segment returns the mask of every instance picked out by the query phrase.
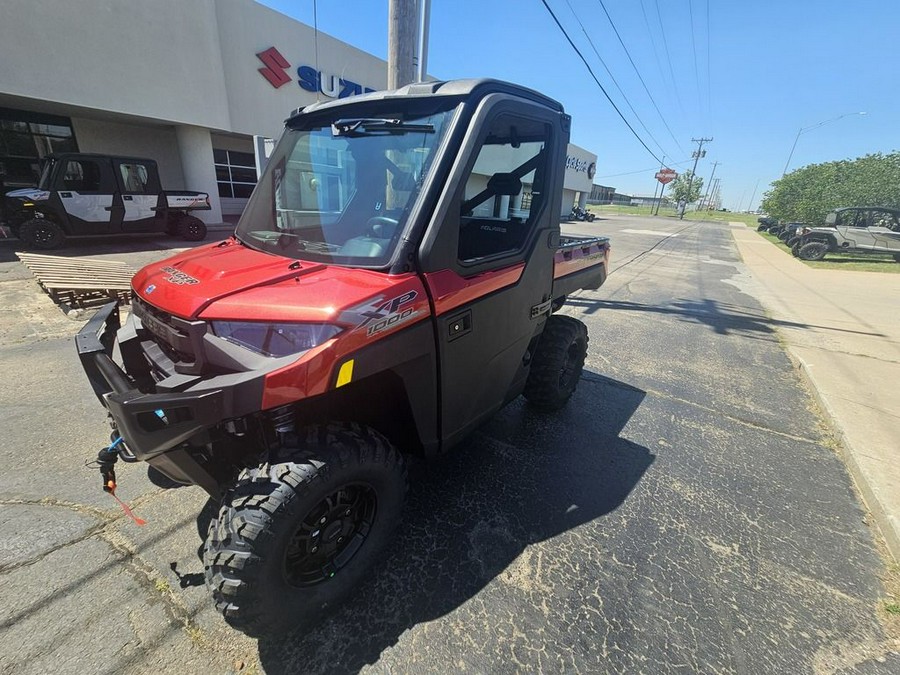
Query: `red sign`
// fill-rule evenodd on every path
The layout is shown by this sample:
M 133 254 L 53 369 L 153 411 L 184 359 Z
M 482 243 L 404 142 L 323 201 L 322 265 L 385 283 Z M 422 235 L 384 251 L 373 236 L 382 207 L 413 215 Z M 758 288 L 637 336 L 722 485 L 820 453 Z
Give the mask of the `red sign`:
M 672 181 L 676 178 L 678 174 L 673 170 L 668 168 L 664 168 L 655 174 L 656 179 L 664 185 Z

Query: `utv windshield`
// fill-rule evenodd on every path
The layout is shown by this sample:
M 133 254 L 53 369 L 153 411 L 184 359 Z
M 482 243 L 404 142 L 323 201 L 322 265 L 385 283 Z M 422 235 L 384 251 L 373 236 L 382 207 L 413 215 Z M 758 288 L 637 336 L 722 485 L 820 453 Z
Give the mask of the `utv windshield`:
M 237 226 L 236 236 L 250 247 L 278 255 L 318 262 L 375 267 L 383 266 L 389 262 L 425 179 L 435 159 L 436 150 L 449 126 L 454 110 L 448 102 L 443 111 L 420 113 L 388 111 L 370 116 L 317 117 L 310 121 L 300 120 L 301 127 L 286 129 Z

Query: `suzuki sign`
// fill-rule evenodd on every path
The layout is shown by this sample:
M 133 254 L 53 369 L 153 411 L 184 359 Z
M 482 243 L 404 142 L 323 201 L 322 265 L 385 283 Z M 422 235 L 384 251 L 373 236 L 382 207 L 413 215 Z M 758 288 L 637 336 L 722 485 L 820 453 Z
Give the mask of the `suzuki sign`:
M 324 73 L 309 65 L 300 65 L 296 71 L 298 85 L 305 90 L 314 93 L 318 92 L 330 98 L 344 98 L 354 95 L 375 90 L 337 75 Z M 292 66 L 274 46 L 255 55 L 264 64 L 265 68 L 259 68 L 258 72 L 276 89 L 286 84 L 292 80 L 292 76 L 287 72 Z

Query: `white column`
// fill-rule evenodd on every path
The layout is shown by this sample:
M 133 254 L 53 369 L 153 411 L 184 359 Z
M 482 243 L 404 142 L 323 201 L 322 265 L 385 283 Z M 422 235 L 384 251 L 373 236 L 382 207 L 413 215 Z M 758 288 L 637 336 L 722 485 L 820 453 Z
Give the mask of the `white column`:
M 582 209 L 586 209 L 588 194 L 590 193 L 582 191 L 579 194 L 578 202 L 578 206 Z
M 197 211 L 191 212 L 209 225 L 223 222 L 215 171 L 213 151 L 210 133 L 208 129 L 199 127 L 182 125 L 176 127 L 176 135 L 184 177 L 186 189 L 207 192 L 210 198 L 211 211 Z

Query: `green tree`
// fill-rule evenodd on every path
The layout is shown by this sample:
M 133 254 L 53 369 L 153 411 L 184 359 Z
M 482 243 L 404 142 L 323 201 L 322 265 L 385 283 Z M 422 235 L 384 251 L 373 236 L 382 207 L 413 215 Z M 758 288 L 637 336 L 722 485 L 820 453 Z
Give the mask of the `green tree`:
M 792 221 L 821 224 L 828 212 L 836 208 L 848 206 L 884 206 L 900 208 L 900 151 L 887 154 L 871 154 L 852 160 L 842 160 L 804 166 L 773 182 L 771 189 L 763 195 L 762 208 L 769 215 L 784 221 Z
M 702 177 L 695 177 L 691 180 L 693 173 L 689 170 L 680 174 L 675 180 L 670 183 L 669 190 L 669 197 L 677 203 L 683 200 L 688 204 L 697 201 L 702 193 L 703 181 Z M 690 182 L 690 190 L 687 189 Z

